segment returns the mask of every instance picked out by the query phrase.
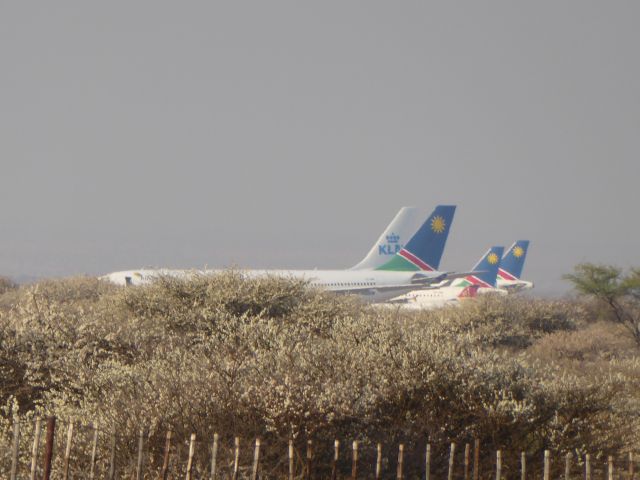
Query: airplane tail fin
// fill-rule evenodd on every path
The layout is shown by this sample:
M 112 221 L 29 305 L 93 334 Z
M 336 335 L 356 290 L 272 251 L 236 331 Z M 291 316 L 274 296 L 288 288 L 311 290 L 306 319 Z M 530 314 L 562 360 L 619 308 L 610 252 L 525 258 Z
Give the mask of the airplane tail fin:
M 402 207 L 374 244 L 366 256 L 357 264 L 351 268 L 352 270 L 375 269 L 386 263 L 391 258 L 402 249 L 405 244 L 417 230 L 422 219 L 420 209 L 413 207 Z
M 511 246 L 502 259 L 498 275 L 504 280 L 520 280 L 529 245 L 529 240 L 518 240 Z
M 477 285 L 468 285 L 462 290 L 458 296 L 459 299 L 473 298 L 477 297 L 478 293 L 478 290 L 479 286 Z
M 405 271 L 415 271 L 419 270 L 436 271 L 439 266 L 454 215 L 456 207 L 439 205 L 411 238 L 404 247 L 387 262 L 376 269 L 378 270 Z
M 482 257 L 478 263 L 471 269 L 480 273 L 469 275 L 464 279 L 467 285 L 474 285 L 485 288 L 492 288 L 496 287 L 496 281 L 501 259 L 504 249 L 502 246 L 494 246 L 489 249 Z

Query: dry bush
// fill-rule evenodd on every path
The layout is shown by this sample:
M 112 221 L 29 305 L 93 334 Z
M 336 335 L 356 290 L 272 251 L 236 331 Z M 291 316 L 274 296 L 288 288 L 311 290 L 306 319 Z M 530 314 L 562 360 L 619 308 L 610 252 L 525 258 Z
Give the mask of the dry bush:
M 590 362 L 604 362 L 633 355 L 633 342 L 626 333 L 625 329 L 618 325 L 606 322 L 599 322 L 587 325 L 582 329 L 573 331 L 561 331 L 546 335 L 537 340 L 527 352 L 532 356 L 544 360 L 560 361 L 565 360 L 578 361 L 581 366 Z
M 18 288 L 18 285 L 9 278 L 8 277 L 0 276 L 0 295 L 2 295 L 9 291 L 14 290 Z
M 449 307 L 415 313 L 424 323 L 431 326 L 436 324 L 442 341 L 455 337 L 456 342 L 464 341 L 481 348 L 515 350 L 520 350 L 528 347 L 537 339 L 551 332 L 574 330 L 587 313 L 583 304 L 575 301 L 535 299 L 519 296 L 499 297 L 491 295 L 484 295 L 471 302 L 466 302 L 459 307 Z
M 120 288 L 92 279 L 72 279 L 20 288 L 10 308 L 0 311 L 0 349 L 3 370 L 0 401 L 6 406 L 0 430 L 6 442 L 12 414 L 55 414 L 59 419 L 99 423 L 105 432 L 119 431 L 118 456 L 121 470 L 131 469 L 135 462 L 136 431 L 146 429 L 150 452 L 148 467 L 157 471 L 164 432 L 171 427 L 180 446 L 194 431 L 199 439 L 210 439 L 215 431 L 220 432 L 227 447 L 235 434 L 247 441 L 260 435 L 265 442 L 265 473 L 283 473 L 287 439 L 292 435 L 300 452 L 307 437 L 316 439 L 318 459 L 327 459 L 333 438 L 362 440 L 365 460 L 374 442 L 404 442 L 419 454 L 428 436 L 437 445 L 481 438 L 488 466 L 492 461 L 490 452 L 497 447 L 539 453 L 547 447 L 562 452 L 617 453 L 637 440 L 637 420 L 628 421 L 638 399 L 626 385 L 634 367 L 632 355 L 612 373 L 614 359 L 598 355 L 599 343 L 586 349 L 603 363 L 588 378 L 562 364 L 563 355 L 551 338 L 577 338 L 589 313 L 580 302 L 484 298 L 460 308 L 411 313 L 374 309 L 350 297 L 340 297 L 312 289 L 303 282 L 271 278 L 247 280 L 235 271 L 212 277 L 196 277 L 189 281 L 166 278 L 141 288 Z M 408 454 L 407 469 L 415 475 L 422 462 Z M 208 444 L 199 442 L 197 458 L 206 460 Z M 86 454 L 78 452 L 77 469 L 86 464 Z M 434 461 L 435 472 L 446 468 L 441 457 Z

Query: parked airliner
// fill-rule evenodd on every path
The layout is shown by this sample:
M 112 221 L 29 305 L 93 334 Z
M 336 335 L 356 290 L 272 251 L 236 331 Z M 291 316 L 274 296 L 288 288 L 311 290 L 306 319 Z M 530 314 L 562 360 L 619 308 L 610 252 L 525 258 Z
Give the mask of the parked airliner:
M 473 273 L 453 281 L 451 285 L 434 288 L 427 288 L 406 293 L 391 300 L 389 304 L 408 309 L 426 309 L 458 304 L 461 300 L 474 297 L 478 295 L 487 293 L 506 294 L 505 290 L 496 289 L 496 280 L 499 267 L 504 248 L 500 246 L 494 246 L 489 249 L 472 269 Z
M 452 272 L 442 272 L 438 269 L 454 215 L 456 206 L 438 206 L 406 244 L 386 262 L 374 268 L 357 268 L 345 270 L 243 270 L 242 274 L 249 278 L 272 276 L 306 280 L 310 285 L 339 293 L 357 294 L 371 302 L 381 302 L 412 290 L 462 276 L 466 276 L 469 272 L 457 274 Z M 219 273 L 223 270 L 178 270 L 160 269 L 144 270 L 125 271 L 108 274 L 104 278 L 117 284 L 126 285 L 135 285 L 149 282 L 160 276 L 188 277 L 195 275 L 206 275 Z

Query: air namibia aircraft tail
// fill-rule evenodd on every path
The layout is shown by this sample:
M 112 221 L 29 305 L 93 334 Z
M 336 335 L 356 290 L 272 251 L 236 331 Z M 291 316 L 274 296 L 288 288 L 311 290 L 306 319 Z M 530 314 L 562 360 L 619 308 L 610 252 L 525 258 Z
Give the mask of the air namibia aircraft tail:
M 470 286 L 463 287 L 461 291 L 457 296 L 457 299 L 464 299 L 473 298 L 477 297 L 479 287 L 476 285 L 468 285 Z
M 527 240 L 518 240 L 511 246 L 502 259 L 498 275 L 498 287 L 508 290 L 510 292 L 515 292 L 520 290 L 533 288 L 533 282 L 521 280 L 521 277 L 530 242 Z
M 495 288 L 497 279 L 498 272 L 500 265 L 500 261 L 504 251 L 504 247 L 500 246 L 495 246 L 490 248 L 473 268 L 472 271 L 476 273 L 467 276 L 454 282 L 453 286 L 460 287 L 475 285 L 481 288 Z
M 456 207 L 439 205 L 417 231 L 404 247 L 387 262 L 377 267 L 376 270 L 395 271 L 437 271 L 439 267 Z
M 369 252 L 362 261 L 352 267 L 352 270 L 370 270 L 375 269 L 386 263 L 397 253 L 401 251 L 405 244 L 417 230 L 424 218 L 422 215 L 421 210 L 415 207 L 402 207 L 392 221 L 374 244 Z
M 529 245 L 529 240 L 517 240 L 508 250 L 501 262 L 498 276 L 504 280 L 518 280 L 521 276 Z

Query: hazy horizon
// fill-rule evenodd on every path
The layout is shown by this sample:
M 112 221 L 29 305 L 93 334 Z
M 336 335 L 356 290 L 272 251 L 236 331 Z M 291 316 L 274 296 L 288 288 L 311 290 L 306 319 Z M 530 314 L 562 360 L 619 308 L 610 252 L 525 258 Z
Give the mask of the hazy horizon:
M 518 238 L 532 241 L 523 277 L 535 281 L 538 294 L 562 294 L 569 289 L 560 277 L 581 261 L 640 267 L 637 182 L 640 112 L 639 3 L 585 1 L 514 3 L 325 2 L 313 4 L 279 1 L 264 3 L 125 2 L 91 3 L 62 1 L 36 4 L 17 2 L 0 5 L 0 114 L 1 202 L 0 275 L 38 277 L 95 274 L 150 265 L 184 268 L 227 266 L 289 268 L 341 268 L 356 264 L 402 205 L 417 205 L 429 211 L 438 203 L 459 205 L 441 266 L 448 270 L 468 269 L 491 244 L 509 245 Z

